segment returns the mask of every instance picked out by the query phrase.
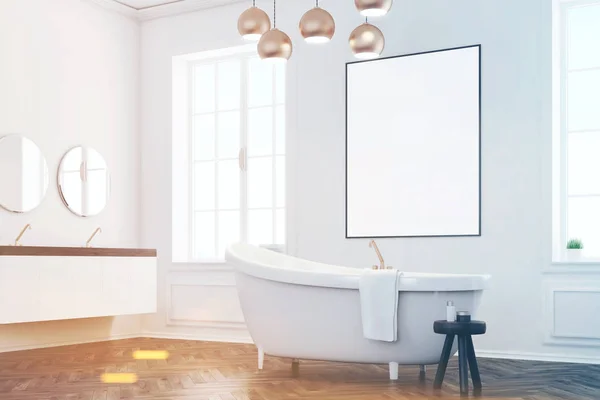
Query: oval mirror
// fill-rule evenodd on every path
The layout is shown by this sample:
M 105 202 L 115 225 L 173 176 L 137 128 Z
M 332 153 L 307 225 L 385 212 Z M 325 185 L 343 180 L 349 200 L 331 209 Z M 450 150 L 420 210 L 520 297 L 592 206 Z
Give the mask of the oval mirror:
M 0 138 L 0 206 L 12 212 L 22 213 L 31 211 L 40 205 L 46 194 L 49 180 L 46 159 L 36 144 L 29 139 L 19 135 L 11 135 Z
M 104 209 L 108 201 L 110 194 L 110 177 L 107 165 L 103 157 L 94 149 L 80 146 L 72 149 L 68 152 L 64 156 L 59 167 L 58 178 L 58 184 L 59 192 L 63 201 L 70 211 L 79 216 L 86 217 L 97 215 Z

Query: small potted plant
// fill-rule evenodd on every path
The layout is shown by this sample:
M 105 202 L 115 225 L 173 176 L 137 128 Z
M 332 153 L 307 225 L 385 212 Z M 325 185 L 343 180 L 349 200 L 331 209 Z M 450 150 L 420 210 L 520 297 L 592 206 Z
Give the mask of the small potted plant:
M 568 262 L 569 261 L 576 261 L 580 260 L 582 256 L 583 244 L 581 240 L 579 239 L 570 239 L 567 243 L 567 247 L 566 253 Z

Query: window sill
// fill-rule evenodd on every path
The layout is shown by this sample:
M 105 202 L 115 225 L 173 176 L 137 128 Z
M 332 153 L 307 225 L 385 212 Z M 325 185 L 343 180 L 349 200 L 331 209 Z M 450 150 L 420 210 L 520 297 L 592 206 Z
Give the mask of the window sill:
M 581 265 L 596 266 L 600 266 L 600 259 L 584 259 L 575 261 L 564 260 L 554 261 L 550 264 L 555 265 L 561 266 L 568 265 Z
M 560 260 L 552 262 L 549 268 L 545 268 L 542 272 L 544 274 L 556 274 L 560 275 L 581 274 L 600 274 L 600 259 L 581 259 L 583 260 L 574 261 Z

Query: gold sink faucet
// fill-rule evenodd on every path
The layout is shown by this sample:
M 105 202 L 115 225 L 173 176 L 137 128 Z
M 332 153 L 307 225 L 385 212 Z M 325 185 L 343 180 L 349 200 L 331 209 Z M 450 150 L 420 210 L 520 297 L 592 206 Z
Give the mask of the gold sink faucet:
M 28 229 L 31 230 L 31 225 L 29 224 L 27 224 L 21 231 L 15 240 L 14 246 L 22 246 L 22 244 L 20 244 L 20 240 Z
M 392 269 L 391 265 L 387 267 L 386 268 L 384 260 L 381 254 L 375 241 L 371 240 L 370 244 L 369 242 L 369 247 L 374 248 L 375 251 L 380 262 L 380 266 L 375 265 L 371 268 L 376 270 L 379 269 Z
M 92 247 L 90 243 L 97 234 L 102 232 L 101 228 L 99 227 L 98 227 L 91 236 L 86 243 L 86 247 L 88 248 Z

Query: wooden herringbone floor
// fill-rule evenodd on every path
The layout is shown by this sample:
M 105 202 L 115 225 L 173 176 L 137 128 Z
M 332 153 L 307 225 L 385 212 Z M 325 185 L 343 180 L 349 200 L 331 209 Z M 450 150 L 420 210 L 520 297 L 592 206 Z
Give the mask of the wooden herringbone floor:
M 301 360 L 299 370 L 292 369 L 291 360 L 266 356 L 264 371 L 258 371 L 256 367 L 256 348 L 251 345 L 151 339 L 125 340 L 0 354 L 0 400 L 44 399 L 63 400 L 114 400 L 118 399 L 177 400 L 272 400 L 298 399 L 341 400 L 445 399 L 458 397 L 456 360 L 449 365 L 443 391 L 434 391 L 431 386 L 436 367 L 430 367 L 424 381 L 419 380 L 418 367 L 400 367 L 400 380 L 392 383 L 388 379 L 387 366 L 332 363 Z M 484 387 L 483 398 L 544 400 L 549 399 L 600 400 L 600 366 L 485 359 L 479 359 Z M 106 384 L 101 382 L 101 374 L 112 372 L 134 372 L 139 376 L 135 384 Z M 171 356 L 166 360 L 133 360 L 132 353 L 136 350 L 167 350 Z

